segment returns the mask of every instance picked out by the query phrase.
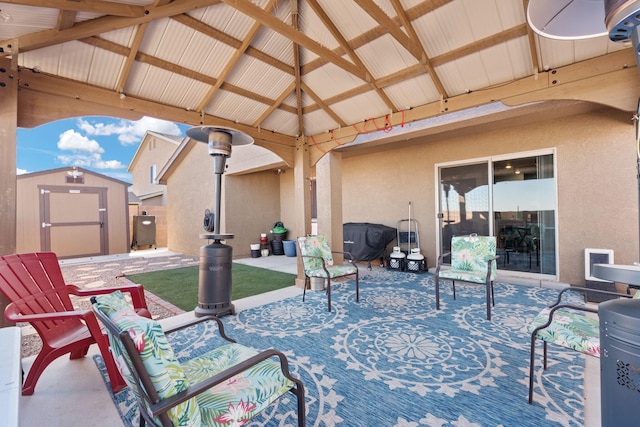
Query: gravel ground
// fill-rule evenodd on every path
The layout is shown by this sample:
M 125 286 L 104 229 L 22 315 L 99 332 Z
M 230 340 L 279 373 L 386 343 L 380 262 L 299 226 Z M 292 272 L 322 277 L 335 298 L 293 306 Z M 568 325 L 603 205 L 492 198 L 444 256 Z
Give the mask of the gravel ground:
M 62 265 L 61 269 L 66 283 L 73 284 L 85 289 L 112 287 L 132 283 L 126 278 L 127 274 L 131 274 L 184 267 L 198 264 L 198 258 L 178 254 L 145 256 L 136 254 L 136 256 L 81 263 L 70 262 Z M 145 295 L 149 309 L 154 319 L 160 319 L 173 316 L 184 311 L 146 291 Z M 41 350 L 42 342 L 34 329 L 28 324 L 18 324 L 22 329 L 22 351 L 23 357 L 35 355 Z M 90 309 L 90 302 L 84 298 L 73 298 L 73 304 L 78 309 Z

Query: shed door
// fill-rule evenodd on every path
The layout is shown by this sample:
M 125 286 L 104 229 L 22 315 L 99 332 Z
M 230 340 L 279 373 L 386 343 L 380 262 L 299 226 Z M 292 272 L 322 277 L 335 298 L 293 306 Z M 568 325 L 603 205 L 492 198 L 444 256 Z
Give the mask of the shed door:
M 106 188 L 83 188 L 53 187 L 40 187 L 41 237 L 41 247 L 43 251 L 53 251 L 61 258 L 85 256 L 106 255 L 108 251 L 107 232 L 107 223 Z

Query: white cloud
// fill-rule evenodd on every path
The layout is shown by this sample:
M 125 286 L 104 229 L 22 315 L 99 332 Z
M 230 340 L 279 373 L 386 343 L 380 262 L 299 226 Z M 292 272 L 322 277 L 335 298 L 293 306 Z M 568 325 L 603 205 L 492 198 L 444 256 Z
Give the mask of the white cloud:
M 136 121 L 122 120 L 112 123 L 90 122 L 85 119 L 78 119 L 78 127 L 89 135 L 102 136 L 118 135 L 118 139 L 122 145 L 130 145 L 140 142 L 146 131 L 155 131 L 161 133 L 172 135 L 181 135 L 180 129 L 175 123 L 150 117 L 144 117 Z
M 100 154 L 91 154 L 75 153 L 70 155 L 58 155 L 56 160 L 64 165 L 80 166 L 79 167 L 99 169 L 123 169 L 128 166 L 117 160 L 102 160 Z
M 101 153 L 104 153 L 104 150 L 97 141 L 90 139 L 71 129 L 59 135 L 59 140 L 57 144 L 58 148 L 62 150 L 66 150 L 74 152 Z
M 19 175 L 28 173 L 28 171 L 26 169 L 16 168 L 16 174 Z

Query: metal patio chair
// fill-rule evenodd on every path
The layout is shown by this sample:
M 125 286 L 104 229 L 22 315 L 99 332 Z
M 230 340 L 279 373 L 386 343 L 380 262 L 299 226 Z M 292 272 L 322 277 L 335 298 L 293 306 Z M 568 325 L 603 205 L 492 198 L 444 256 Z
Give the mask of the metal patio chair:
M 436 301 L 436 309 L 440 310 L 440 281 L 444 279 L 452 282 L 454 301 L 456 297 L 455 281 L 484 284 L 486 288 L 486 319 L 491 321 L 491 307 L 495 305 L 493 282 L 497 273 L 496 238 L 492 236 L 479 236 L 475 234 L 465 236 L 454 236 L 451 240 L 451 252 L 446 253 L 439 256 L 435 275 Z M 451 254 L 451 269 L 442 269 L 443 259 Z
M 327 283 L 326 290 L 328 301 L 328 311 L 331 312 L 331 281 L 333 279 L 355 275 L 356 297 L 356 302 L 359 302 L 359 271 L 350 252 L 332 251 L 328 242 L 325 236 L 319 236 L 304 236 L 298 238 L 298 244 L 300 248 L 300 254 L 303 263 L 305 276 L 305 285 L 303 291 L 303 303 L 305 299 L 307 285 L 310 285 L 310 278 L 320 278 L 325 279 Z M 333 255 L 335 253 L 344 255 L 350 263 L 349 265 L 334 265 Z
M 146 305 L 143 288 L 139 285 L 124 286 L 113 288 L 83 290 L 74 285 L 65 284 L 56 254 L 51 252 L 15 254 L 0 257 L 0 290 L 11 303 L 6 307 L 4 314 L 6 320 L 13 323 L 28 322 L 34 327 L 42 341 L 42 348 L 28 372 L 22 388 L 22 395 L 32 395 L 39 377 L 50 363 L 61 356 L 70 353 L 70 359 L 77 359 L 86 356 L 90 344 L 97 343 L 104 359 L 114 392 L 121 390 L 125 384 L 118 371 L 108 349 L 108 342 L 91 310 L 77 310 L 72 303 L 70 295 L 87 297 L 112 292 L 117 288 L 130 294 L 134 305 L 139 314 L 151 317 Z
M 97 317 L 107 328 L 111 348 L 123 376 L 136 398 L 139 409 L 141 427 L 148 423 L 155 426 L 194 425 L 242 425 L 289 392 L 293 393 L 297 399 L 298 427 L 306 426 L 304 384 L 289 373 L 287 357 L 282 353 L 273 349 L 260 352 L 237 343 L 225 334 L 223 324 L 217 317 L 211 316 L 200 317 L 184 324 L 164 330 L 156 321 L 138 316 L 127 303 L 120 292 L 92 298 L 93 308 Z M 219 335 L 228 343 L 185 361 L 178 361 L 167 339 L 167 334 L 180 332 L 188 327 L 204 321 L 216 321 Z
M 574 301 L 562 300 L 565 296 L 571 292 L 583 294 L 586 301 L 586 295 L 600 295 L 604 297 L 631 298 L 640 298 L 640 291 L 636 291 L 633 296 L 614 292 L 572 286 L 561 290 L 555 302 L 541 311 L 530 324 L 531 342 L 530 354 L 529 387 L 528 403 L 532 405 L 533 399 L 535 353 L 535 344 L 538 339 L 543 340 L 543 370 L 547 369 L 548 344 L 553 344 L 577 351 L 589 356 L 600 357 L 600 329 L 597 305 L 582 305 Z

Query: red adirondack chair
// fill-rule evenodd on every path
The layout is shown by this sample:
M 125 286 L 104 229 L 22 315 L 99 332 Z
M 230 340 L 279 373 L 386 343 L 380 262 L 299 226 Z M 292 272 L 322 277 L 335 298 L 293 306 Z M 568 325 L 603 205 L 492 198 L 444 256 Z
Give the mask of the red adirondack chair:
M 57 257 L 53 252 L 16 254 L 0 257 L 0 290 L 10 302 L 4 313 L 6 320 L 13 323 L 28 322 L 34 327 L 42 340 L 42 347 L 26 377 L 22 390 L 22 395 L 32 395 L 38 379 L 46 367 L 57 358 L 68 353 L 72 359 L 85 357 L 91 344 L 97 343 L 106 365 L 113 391 L 117 392 L 126 386 L 118 371 L 110 352 L 108 340 L 102 331 L 92 310 L 76 310 L 72 304 L 70 295 L 87 296 L 110 293 L 117 289 L 130 294 L 136 311 L 141 315 L 151 317 L 146 305 L 142 286 L 134 285 L 110 288 L 83 290 L 74 285 L 65 284 Z

